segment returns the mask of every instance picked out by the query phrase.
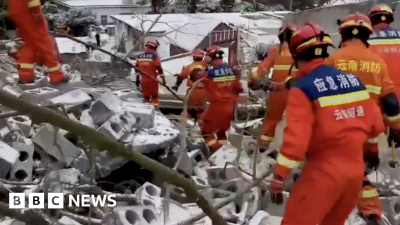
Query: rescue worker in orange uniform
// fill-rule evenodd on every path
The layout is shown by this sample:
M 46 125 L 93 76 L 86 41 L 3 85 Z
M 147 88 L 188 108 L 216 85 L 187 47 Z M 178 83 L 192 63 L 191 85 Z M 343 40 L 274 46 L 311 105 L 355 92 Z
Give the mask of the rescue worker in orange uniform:
M 209 57 L 209 67 L 205 74 L 204 84 L 207 92 L 207 97 L 210 104 L 203 116 L 203 122 L 202 133 L 207 145 L 211 152 L 215 152 L 223 145 L 227 143 L 226 131 L 230 130 L 231 122 L 234 116 L 234 109 L 239 97 L 239 93 L 243 92 L 243 88 L 240 82 L 238 74 L 235 74 L 232 67 L 222 61 L 224 52 L 216 46 L 211 46 L 206 53 L 206 57 Z
M 47 22 L 41 9 L 40 0 L 7 0 L 8 10 L 10 16 L 18 30 L 18 34 L 24 43 L 19 50 L 19 56 L 17 60 L 18 66 L 19 79 L 20 83 L 31 83 L 35 81 L 34 72 L 34 64 L 37 59 L 37 53 L 41 56 L 44 64 L 47 68 L 48 75 L 52 84 L 56 84 L 68 81 L 68 78 L 64 75 L 60 69 L 60 65 L 55 56 L 53 50 L 53 40 L 49 32 Z
M 197 122 L 202 123 L 202 118 L 204 113 L 207 100 L 206 97 L 206 91 L 203 83 L 197 83 L 195 88 L 193 86 L 194 82 L 202 78 L 204 72 L 209 62 L 204 61 L 205 52 L 201 50 L 193 50 L 193 62 L 183 68 L 181 72 L 177 77 L 176 84 L 171 88 L 176 91 L 177 91 L 183 80 L 187 79 L 187 95 L 192 88 L 193 88 L 189 97 L 187 101 L 187 106 L 188 110 L 187 114 L 189 119 L 191 118 L 195 118 Z
M 400 58 L 400 30 L 391 27 L 390 25 L 394 20 L 393 10 L 389 6 L 382 4 L 380 4 L 372 7 L 371 8 L 367 16 L 370 18 L 374 31 L 369 40 L 370 48 L 373 52 L 378 53 L 385 62 L 387 66 L 389 75 L 395 86 L 395 92 L 398 99 L 400 98 L 400 79 L 397 74 L 400 69 L 400 66 L 398 62 Z M 400 147 L 400 142 L 396 141 L 397 137 L 400 136 L 400 132 L 394 129 L 390 129 L 388 137 L 389 146 L 392 145 L 392 141 L 396 142 L 395 143 L 395 147 L 398 148 Z M 400 116 L 386 116 L 386 121 L 396 123 L 400 121 Z
M 307 157 L 307 161 L 299 178 L 294 185 L 286 204 L 286 208 L 281 225 L 287 225 L 299 224 L 304 225 L 343 225 L 349 214 L 356 204 L 362 185 L 364 174 L 363 146 L 367 139 L 377 136 L 384 131 L 383 119 L 378 106 L 370 97 L 360 79 L 351 74 L 344 73 L 336 68 L 327 65 L 325 60 L 328 56 L 328 47 L 332 45 L 332 40 L 320 26 L 307 22 L 304 26 L 295 31 L 290 41 L 289 47 L 297 69 L 296 82 L 289 92 L 286 110 L 287 116 L 287 126 L 284 132 L 283 144 L 277 157 L 277 162 L 273 178 L 270 183 L 270 193 L 272 202 L 279 204 L 283 202 L 283 193 L 284 180 L 290 176 L 293 168 L 298 166 Z
M 141 88 L 145 101 L 152 104 L 156 107 L 160 106 L 159 105 L 159 84 L 157 80 L 159 75 L 161 78 L 163 83 L 166 84 L 165 76 L 164 76 L 162 67 L 160 59 L 157 54 L 157 49 L 159 45 L 158 41 L 148 41 L 145 46 L 146 50 L 141 54 L 137 57 L 136 67 L 140 69 L 137 73 L 136 80 L 136 86 L 139 87 L 141 83 Z
M 338 20 L 339 30 L 342 40 L 342 46 L 333 56 L 328 59 L 328 65 L 333 66 L 346 73 L 351 73 L 360 79 L 365 86 L 371 97 L 381 108 L 386 117 L 399 117 L 399 105 L 398 100 L 394 92 L 394 85 L 389 76 L 385 62 L 377 55 L 372 52 L 369 48 L 368 39 L 373 32 L 370 20 L 366 15 L 357 13 L 349 15 L 345 20 Z M 377 221 L 382 219 L 382 210 L 380 201 L 378 191 L 369 181 L 366 175 L 363 182 L 363 187 L 360 193 L 360 197 L 357 203 L 357 206 L 362 217 L 366 220 L 373 220 Z M 365 151 L 370 153 L 363 155 L 366 157 L 365 161 L 370 163 L 366 166 L 376 169 L 379 165 L 379 161 L 374 162 L 371 166 L 371 159 L 379 159 L 378 144 L 378 136 L 368 140 L 364 146 Z M 394 124 L 392 120 L 390 125 L 400 127 L 400 123 Z M 367 171 L 371 172 L 374 171 L 370 169 Z
M 288 48 L 288 43 L 293 31 L 296 27 L 291 24 L 284 24 L 279 30 L 278 38 L 280 42 L 279 46 L 275 46 L 270 49 L 268 53 L 268 57 L 259 65 L 257 72 L 257 77 L 252 79 L 258 80 L 263 80 L 268 75 L 271 68 L 273 68 L 273 71 L 271 79 L 272 82 L 280 83 L 285 81 L 290 75 L 290 69 L 293 61 Z M 261 151 L 267 150 L 275 135 L 275 130 L 277 125 L 281 120 L 286 106 L 287 92 L 285 89 L 281 91 L 274 91 L 269 93 L 269 98 L 267 101 L 267 112 L 259 139 L 259 146 Z M 253 84 L 255 80 L 250 80 Z

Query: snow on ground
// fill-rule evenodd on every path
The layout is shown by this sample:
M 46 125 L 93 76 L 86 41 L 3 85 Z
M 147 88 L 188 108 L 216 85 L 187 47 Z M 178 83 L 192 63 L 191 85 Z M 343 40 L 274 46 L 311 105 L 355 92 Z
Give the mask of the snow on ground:
M 357 3 L 367 1 L 365 0 L 332 0 L 331 2 L 327 3 L 324 5 L 323 5 L 324 7 L 333 6 L 346 4 Z
M 55 37 L 56 40 L 60 54 L 64 54 L 68 53 L 77 54 L 84 52 L 86 52 L 86 46 L 84 45 L 67 38 L 59 37 Z M 75 37 L 78 39 L 87 43 L 88 37 Z
M 61 2 L 67 5 L 75 7 L 100 6 L 122 6 L 120 5 L 127 6 L 127 5 L 134 6 L 138 7 L 137 6 L 136 0 L 129 1 L 123 0 L 111 0 L 113 1 L 107 0 L 64 0 Z
M 101 49 L 113 53 L 115 52 L 115 48 L 114 50 L 115 44 L 114 37 L 104 33 L 105 34 L 100 34 Z M 95 50 L 91 52 L 90 58 L 87 59 L 87 61 L 104 62 L 111 62 L 111 56 L 108 55 L 101 52 L 97 50 Z M 87 42 L 96 43 L 95 34 L 97 33 L 93 32 L 88 38 Z

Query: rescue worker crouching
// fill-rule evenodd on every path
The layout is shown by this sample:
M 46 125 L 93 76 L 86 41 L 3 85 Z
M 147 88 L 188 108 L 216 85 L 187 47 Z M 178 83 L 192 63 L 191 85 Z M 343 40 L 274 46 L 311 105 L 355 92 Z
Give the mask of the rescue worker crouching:
M 64 75 L 60 68 L 60 65 L 55 56 L 53 50 L 53 41 L 49 31 L 46 19 L 41 9 L 41 5 L 39 0 L 7 0 L 7 9 L 18 31 L 18 35 L 24 43 L 18 51 L 18 59 L 17 57 L 19 79 L 20 83 L 31 83 L 35 81 L 34 70 L 34 66 L 38 54 L 42 57 L 43 63 L 47 68 L 47 71 L 50 79 L 50 83 L 55 84 L 62 83 L 68 81 L 68 76 Z
M 145 46 L 146 50 L 141 54 L 137 57 L 136 67 L 140 69 L 137 71 L 136 82 L 136 86 L 141 88 L 145 101 L 157 107 L 159 106 L 159 84 L 157 80 L 159 75 L 161 77 L 163 84 L 166 84 L 165 76 L 164 76 L 162 67 L 160 59 L 157 54 L 157 49 L 159 45 L 158 41 L 148 41 Z
M 277 157 L 274 176 L 270 183 L 270 193 L 272 202 L 279 204 L 283 202 L 283 190 L 284 182 L 291 174 L 292 169 L 300 164 L 307 157 L 307 161 L 299 178 L 293 186 L 292 191 L 286 203 L 286 208 L 281 225 L 288 225 L 298 224 L 307 225 L 327 225 L 342 225 L 356 204 L 364 176 L 363 145 L 368 138 L 376 136 L 384 131 L 383 119 L 378 106 L 371 99 L 360 79 L 350 74 L 343 77 L 341 71 L 333 67 L 326 65 L 325 59 L 329 56 L 327 50 L 332 44 L 332 40 L 318 25 L 307 23 L 295 31 L 290 41 L 290 51 L 298 70 L 296 74 L 297 80 L 293 87 L 289 91 L 286 109 L 287 117 L 287 126 L 284 132 L 283 144 Z M 345 86 L 348 82 L 349 86 Z
M 392 27 L 390 25 L 394 20 L 393 10 L 388 5 L 383 4 L 372 6 L 368 14 L 371 21 L 374 33 L 369 39 L 370 49 L 381 57 L 384 61 L 386 63 L 389 75 L 394 84 L 395 92 L 398 100 L 400 97 L 400 79 L 397 74 L 400 69 L 400 64 L 398 63 L 400 55 L 400 30 Z M 390 129 L 388 137 L 389 146 L 391 146 L 393 140 L 395 143 L 395 147 L 400 148 L 400 133 L 397 125 L 395 129 Z M 393 128 L 394 126 L 400 122 L 400 115 L 393 113 L 393 115 L 386 115 L 385 118 L 388 126 Z M 391 98 L 389 104 L 394 104 L 394 98 Z
M 187 79 L 187 95 L 192 88 L 193 88 L 187 102 L 188 111 L 187 113 L 188 119 L 193 118 L 200 124 L 202 123 L 202 119 L 205 109 L 207 100 L 206 95 L 206 91 L 203 83 L 199 82 L 193 87 L 194 82 L 198 81 L 199 79 L 203 78 L 203 74 L 206 69 L 208 62 L 204 61 L 205 52 L 201 50 L 196 50 L 192 52 L 193 58 L 193 62 L 190 64 L 184 67 L 179 75 L 177 75 L 177 79 L 175 85 L 171 88 L 176 91 L 177 91 L 183 80 Z
M 206 57 L 210 59 L 209 66 L 205 76 L 204 84 L 206 89 L 208 101 L 210 104 L 204 114 L 203 121 L 202 133 L 207 145 L 212 153 L 218 150 L 222 145 L 227 143 L 226 131 L 230 129 L 231 122 L 234 116 L 234 109 L 239 97 L 239 93 L 243 92 L 243 89 L 237 74 L 235 74 L 232 67 L 222 61 L 224 52 L 217 47 L 213 46 L 207 50 Z
M 272 67 L 273 71 L 271 81 L 275 83 L 280 83 L 285 82 L 288 77 L 290 77 L 290 72 L 293 62 L 288 45 L 290 38 L 297 26 L 290 24 L 286 24 L 280 28 L 278 36 L 280 42 L 279 46 L 276 46 L 269 51 L 269 55 L 260 65 L 258 69 L 258 75 L 257 79 L 265 79 L 265 75 L 267 75 Z M 261 134 L 258 141 L 261 151 L 264 151 L 268 149 L 270 144 L 274 139 L 276 126 L 282 119 L 283 114 L 285 110 L 287 98 L 287 92 L 284 88 L 282 91 L 274 91 L 269 93 L 269 98 L 266 103 L 268 109 L 262 128 Z
M 341 39 L 342 47 L 337 51 L 327 60 L 328 64 L 335 67 L 343 72 L 342 76 L 346 76 L 351 73 L 362 81 L 371 97 L 377 105 L 381 107 L 385 115 L 398 116 L 399 112 L 399 106 L 397 98 L 394 92 L 394 86 L 389 77 L 385 62 L 377 55 L 372 52 L 369 48 L 368 40 L 373 31 L 370 19 L 365 15 L 358 13 L 350 15 L 343 20 L 338 20 L 339 30 L 342 40 Z M 380 201 L 378 191 L 369 181 L 366 173 L 364 178 L 363 185 L 357 204 L 358 209 L 362 217 L 366 220 L 378 220 L 382 219 L 382 210 Z M 374 169 L 367 169 L 371 172 L 379 166 L 378 136 L 369 139 L 364 145 L 364 160 L 367 166 Z M 350 83 L 347 83 L 346 86 L 350 87 Z

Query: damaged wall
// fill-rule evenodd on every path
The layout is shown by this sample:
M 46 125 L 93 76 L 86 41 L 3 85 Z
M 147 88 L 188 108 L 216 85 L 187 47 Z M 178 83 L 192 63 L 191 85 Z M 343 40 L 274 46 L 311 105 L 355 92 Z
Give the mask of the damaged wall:
M 390 0 L 379 0 L 375 1 L 370 1 L 358 3 L 340 5 L 334 6 L 303 11 L 299 13 L 289 14 L 285 15 L 284 22 L 288 22 L 293 23 L 298 25 L 302 25 L 307 21 L 316 23 L 323 27 L 331 35 L 335 45 L 337 46 L 340 41 L 340 37 L 337 32 L 338 32 L 338 27 L 336 23 L 337 19 L 343 19 L 350 14 L 357 12 L 363 13 L 367 13 L 372 6 L 376 4 L 383 3 L 387 4 L 392 7 L 395 11 L 394 12 L 395 20 L 392 25 L 396 28 L 400 28 L 400 21 L 397 19 L 400 18 L 400 5 L 398 0 L 394 2 Z

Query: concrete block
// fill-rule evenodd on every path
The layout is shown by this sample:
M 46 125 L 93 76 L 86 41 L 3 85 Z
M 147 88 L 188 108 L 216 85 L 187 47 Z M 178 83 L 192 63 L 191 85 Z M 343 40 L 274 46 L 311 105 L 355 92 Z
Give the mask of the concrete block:
M 106 88 L 82 88 L 80 89 L 86 92 L 86 93 L 94 99 L 96 100 L 100 98 L 103 94 L 110 91 L 110 89 Z
M 138 205 L 140 206 L 132 206 L 118 207 L 114 208 L 111 214 L 108 218 L 105 218 L 105 221 L 102 221 L 102 224 L 109 225 L 130 225 L 134 224 L 147 225 L 154 224 L 157 220 L 157 215 L 154 209 L 150 206 L 142 206 Z
M 89 115 L 93 120 L 96 126 L 100 126 L 103 124 L 113 116 L 116 114 L 116 113 L 105 105 L 102 101 L 98 100 L 96 100 L 91 106 L 91 107 L 88 113 Z
M 123 90 L 117 90 L 112 92 L 121 99 L 121 100 L 126 101 L 126 99 L 132 98 L 130 99 L 138 99 L 138 92 L 135 91 L 131 89 L 121 89 Z
M 149 128 L 153 127 L 154 123 L 155 111 L 154 106 L 153 106 L 149 104 L 143 104 L 127 102 L 123 102 L 122 107 L 122 108 L 126 110 L 136 118 L 136 123 L 134 127 L 137 128 Z
M 53 85 L 50 86 L 60 91 L 61 92 L 66 92 L 73 91 L 73 90 L 86 87 L 85 83 L 81 80 L 70 80 L 69 82 L 65 83 L 64 83 L 59 84 Z
M 55 130 L 53 126 L 49 124 L 43 124 L 39 129 L 37 133 L 32 137 L 33 142 L 44 150 L 48 154 L 52 156 L 58 160 L 64 162 L 66 166 L 70 166 L 74 159 L 78 157 L 81 153 L 80 149 L 74 145 L 62 135 L 60 133 L 54 134 Z M 56 145 L 53 144 L 56 143 Z
M 60 223 L 66 225 L 83 225 L 74 220 L 66 216 L 62 216 L 58 221 L 58 223 Z
M 236 169 L 231 165 L 227 165 L 226 167 L 224 166 L 211 166 L 207 168 L 206 168 L 208 183 L 213 186 L 219 186 L 224 183 L 230 180 L 241 178 Z
M 23 133 L 26 137 L 29 137 L 30 133 L 32 129 L 31 126 L 32 126 L 32 122 L 29 117 L 22 115 L 18 116 L 16 116 L 8 118 L 8 122 L 13 123 L 15 123 Z
M 101 125 L 107 121 L 112 116 L 121 111 L 122 101 L 115 95 L 111 92 L 106 92 L 97 100 L 92 105 L 89 114 L 93 119 L 97 125 Z
M 17 85 L 7 85 L 1 88 L 3 89 L 1 90 L 5 91 L 14 96 L 17 98 L 19 98 L 24 95 L 24 91 Z
M 195 184 L 197 186 L 200 188 L 208 188 L 212 187 L 208 184 L 207 180 L 205 180 L 199 177 L 195 176 L 191 176 L 191 179 Z
M 388 220 L 391 224 L 399 224 L 400 222 L 400 197 L 397 196 L 395 197 L 381 198 L 381 202 L 383 211 L 384 211 L 386 216 Z
M 50 99 L 50 102 L 54 104 L 58 104 L 60 103 L 64 105 L 67 111 L 68 112 L 75 111 L 73 110 L 80 109 L 86 109 L 90 107 L 90 102 L 91 104 L 92 99 L 87 93 L 80 89 L 77 89 L 63 94 L 54 98 Z
M 94 129 L 97 129 L 98 127 L 95 123 L 93 119 L 90 115 L 89 113 L 89 109 L 85 109 L 87 110 L 83 110 L 80 117 L 79 121 L 83 124 Z
M 6 178 L 7 175 L 16 161 L 18 160 L 19 156 L 19 152 L 15 149 L 11 147 L 5 143 L 1 141 L 0 142 L 0 178 Z
M 203 156 L 202 157 L 202 152 L 198 149 L 194 150 L 193 150 L 187 153 L 190 159 L 193 164 L 197 164 L 196 163 L 201 161 Z
M 14 149 L 18 150 L 19 154 L 19 157 L 14 164 L 11 170 L 10 175 L 10 179 L 20 181 L 31 181 L 32 178 L 33 162 L 34 147 L 32 143 L 32 145 L 28 145 L 24 143 L 23 143 L 16 142 L 12 145 Z
M 248 225 L 263 225 L 267 224 L 267 222 L 270 216 L 267 212 L 260 210 L 259 210 L 251 217 L 248 223 Z
M 100 127 L 96 130 L 106 135 L 111 138 L 116 139 L 114 140 L 118 140 L 128 131 L 125 129 L 125 125 L 123 122 L 119 117 L 120 116 L 114 115 L 116 116 L 113 116 Z
M 183 156 L 177 168 L 178 170 L 179 171 L 185 174 L 190 175 L 190 171 L 191 172 L 194 165 L 193 161 L 190 159 L 188 153 L 184 152 L 183 155 Z M 173 156 L 175 156 L 174 165 L 177 162 L 180 155 L 180 153 L 178 152 Z
M 69 188 L 78 184 L 79 182 L 79 178 L 80 174 L 79 170 L 78 170 L 74 168 L 71 168 L 67 169 L 63 169 L 49 172 L 49 176 L 48 177 L 58 179 L 53 181 L 57 182 L 57 181 L 62 183 L 63 188 Z
M 38 101 L 44 101 L 55 97 L 59 95 L 60 93 L 60 91 L 54 88 L 49 87 L 46 87 L 42 88 L 38 88 L 27 90 L 26 89 L 25 93 L 30 94 Z M 29 100 L 31 99 L 26 99 Z
M 161 194 L 161 190 L 159 187 L 148 182 L 146 182 L 140 187 L 134 193 L 137 198 L 142 200 L 145 205 L 152 205 L 157 211 L 162 208 L 162 203 Z
M 87 173 L 90 169 L 90 164 L 88 159 L 86 155 L 83 150 L 80 149 L 81 153 L 78 157 L 74 159 L 70 166 L 78 170 L 83 174 L 87 174 Z
M 132 142 L 132 147 L 133 149 L 142 153 L 147 153 L 155 151 L 159 149 L 163 149 L 171 147 L 175 143 L 179 143 L 179 130 L 169 127 L 162 126 L 158 126 L 146 131 L 141 131 L 135 134 L 135 136 Z
M 133 130 L 131 129 L 135 126 L 137 119 L 137 118 L 127 111 L 127 110 L 123 108 L 115 115 L 119 117 L 119 119 L 123 122 L 125 130 L 128 131 Z
M 28 90 L 37 88 L 46 87 L 50 86 L 50 84 L 47 77 L 45 76 L 36 76 L 35 79 L 34 83 L 22 84 L 18 85 L 20 86 L 22 90 Z
M 130 133 L 125 133 L 118 141 L 122 143 L 127 143 L 131 144 L 135 136 L 134 134 Z
M 232 144 L 231 145 L 238 149 L 247 149 L 248 145 L 251 143 L 257 143 L 257 139 L 256 141 L 252 136 L 247 135 L 243 135 L 236 133 L 229 133 L 228 141 Z

